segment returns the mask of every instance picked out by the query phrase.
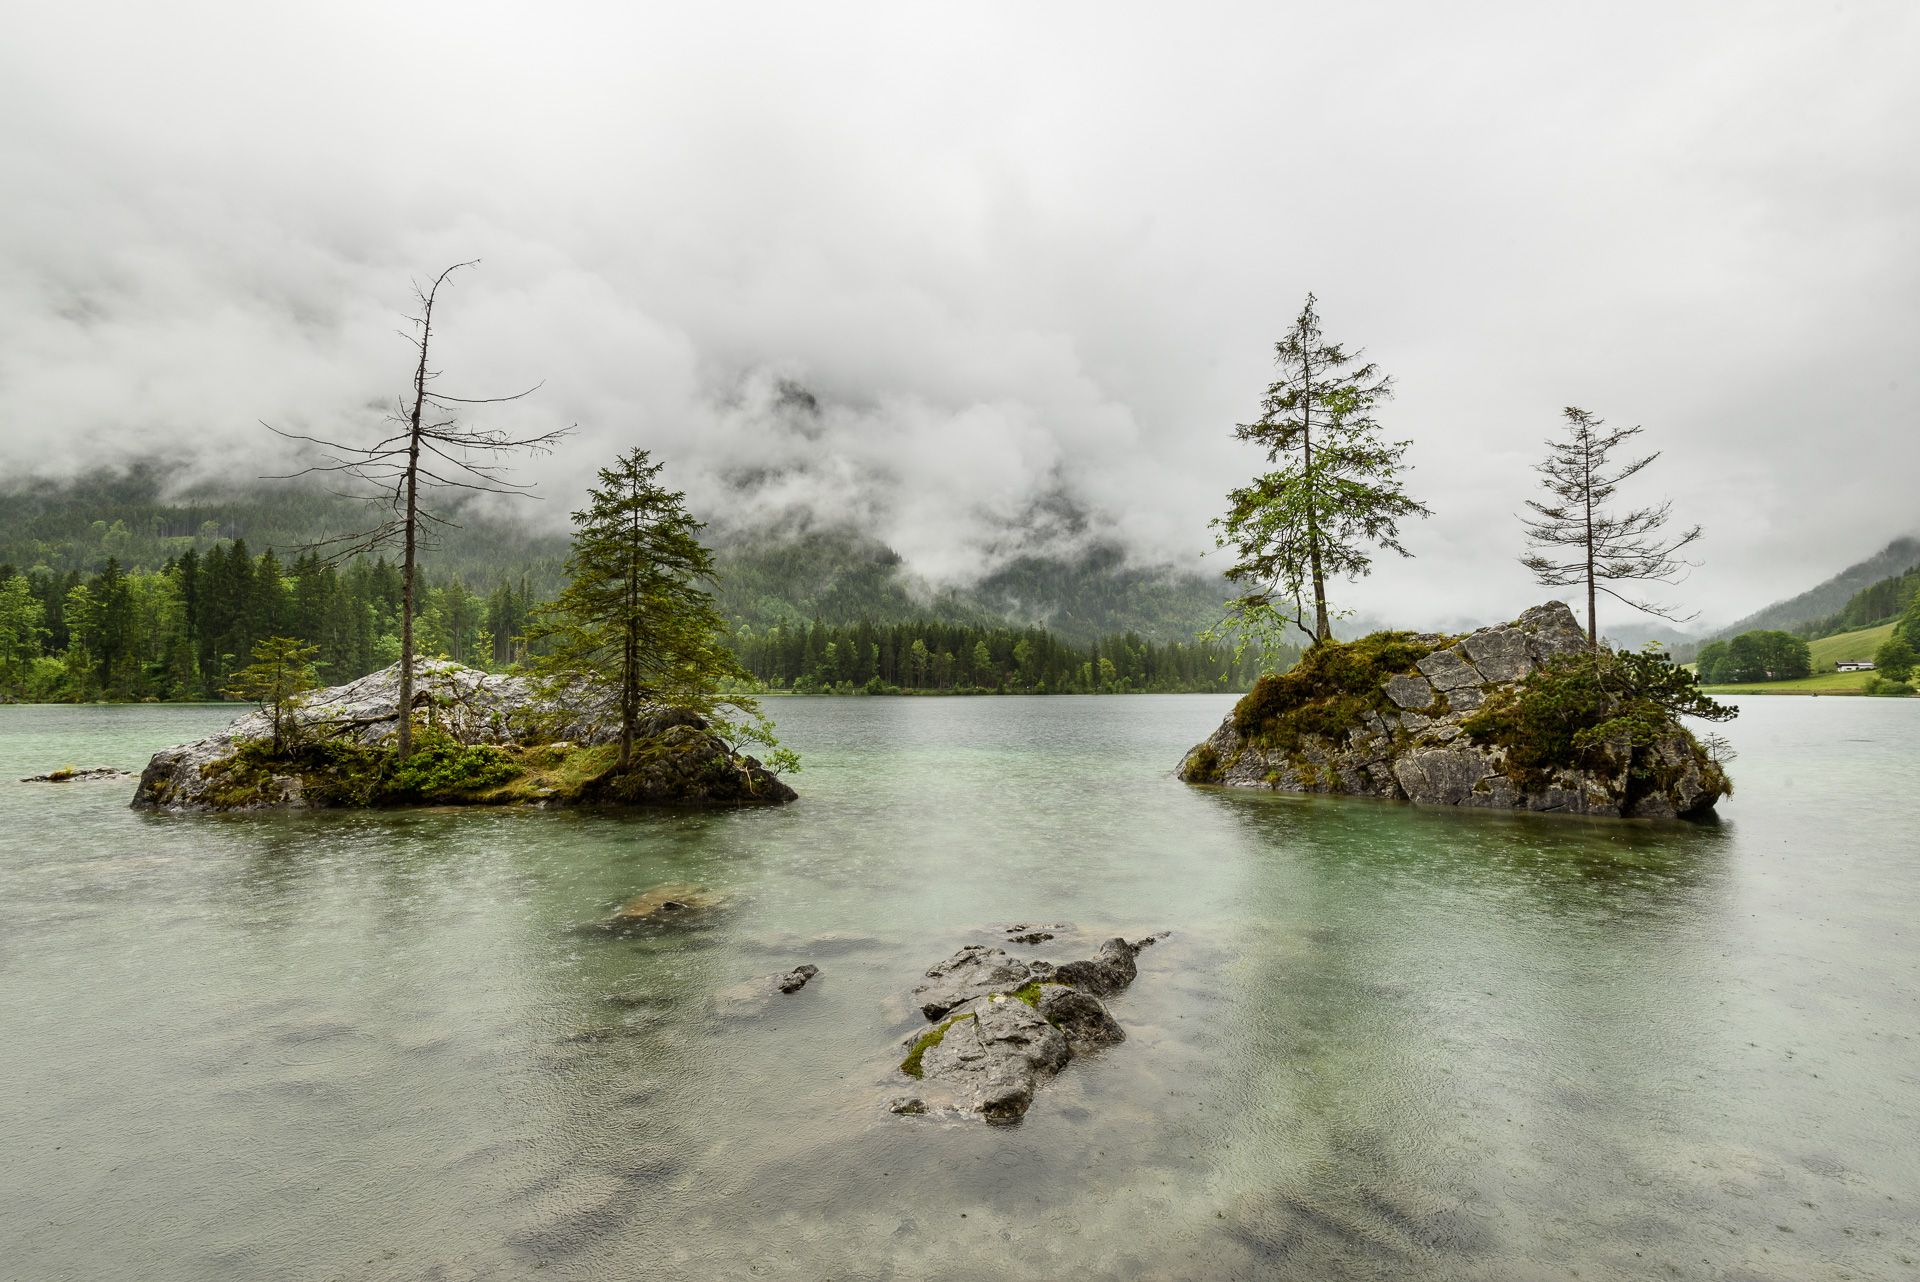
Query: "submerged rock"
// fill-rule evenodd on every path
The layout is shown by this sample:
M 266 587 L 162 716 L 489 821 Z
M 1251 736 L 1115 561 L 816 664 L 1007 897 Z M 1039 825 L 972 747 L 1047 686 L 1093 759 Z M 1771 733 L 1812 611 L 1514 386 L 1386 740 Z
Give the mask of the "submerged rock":
M 416 754 L 406 765 L 426 762 L 431 768 L 404 770 L 385 751 L 399 727 L 398 666 L 310 694 L 295 715 L 297 746 L 278 759 L 271 755 L 272 725 L 264 711 L 244 714 L 217 735 L 157 752 L 141 776 L 132 807 L 164 811 L 235 811 L 393 804 L 754 804 L 791 802 L 797 794 L 754 758 L 737 752 L 696 714 L 684 708 L 655 707 L 637 725 L 632 767 L 619 775 L 612 771 L 619 730 L 618 703 L 606 686 L 583 682 L 556 691 L 519 677 L 481 672 L 447 660 L 417 660 L 412 713 L 416 727 Z
M 1547 763 L 1523 758 L 1492 718 L 1589 650 L 1585 634 L 1565 603 L 1555 601 L 1530 609 L 1514 621 L 1453 638 L 1432 634 L 1382 633 L 1333 647 L 1321 658 L 1312 653 L 1294 673 L 1262 678 L 1210 738 L 1185 755 L 1175 773 L 1189 783 L 1364 796 L 1423 804 L 1551 811 L 1607 817 L 1676 817 L 1705 812 L 1732 789 L 1725 774 L 1683 725 L 1663 713 L 1653 736 L 1630 730 Z
M 1104 943 L 1095 958 L 1060 962 L 1018 959 L 985 944 L 968 946 L 926 972 L 931 982 L 914 989 L 914 1003 L 935 1027 L 908 1038 L 901 1071 L 922 1081 L 923 1093 L 895 1098 L 887 1105 L 894 1113 L 911 1114 L 947 1110 L 976 1114 L 997 1125 L 1019 1121 L 1030 1105 L 1037 1088 L 1073 1059 L 1124 1041 L 1124 1031 L 1099 998 L 1122 992 L 1135 976 L 1134 953 L 1162 935 L 1131 945 L 1117 937 Z M 1023 925 L 1009 932 L 1035 933 Z
M 607 924 L 616 928 L 636 924 L 651 918 L 659 918 L 718 906 L 722 898 L 696 885 L 671 884 L 653 887 L 621 905 L 607 918 Z
M 80 769 L 68 768 L 22 778 L 19 782 L 50 782 L 54 783 L 100 781 L 132 777 L 132 772 L 116 768 L 102 768 Z
M 715 993 L 712 1000 L 713 1009 L 717 1014 L 731 1016 L 748 1016 L 767 1013 L 778 998 L 799 992 L 812 979 L 821 973 L 819 968 L 811 964 L 802 964 L 789 971 L 756 977 Z

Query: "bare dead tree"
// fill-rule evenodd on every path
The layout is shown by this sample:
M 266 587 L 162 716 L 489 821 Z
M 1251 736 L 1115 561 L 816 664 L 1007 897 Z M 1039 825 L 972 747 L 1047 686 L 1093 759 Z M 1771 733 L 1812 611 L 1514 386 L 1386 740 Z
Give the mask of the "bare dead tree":
M 417 349 L 411 388 L 388 417 L 396 430 L 372 445 L 356 446 L 268 427 L 278 434 L 332 451 L 325 461 L 289 475 L 338 475 L 373 488 L 348 495 L 388 509 L 389 518 L 365 530 L 305 546 L 327 564 L 338 564 L 396 543 L 402 547 L 402 628 L 397 755 L 403 759 L 411 754 L 414 663 L 413 628 L 417 553 L 436 547 L 435 532 L 455 523 L 424 501 L 423 489 L 528 496 L 529 487 L 506 478 L 503 456 L 515 452 L 546 453 L 571 427 L 520 438 L 498 430 L 471 428 L 460 423 L 455 407 L 513 402 L 530 395 L 538 386 L 505 397 L 461 398 L 430 390 L 440 373 L 428 364 L 438 292 L 455 270 L 478 265 L 475 260 L 449 266 L 426 287 L 414 287 L 420 314 L 410 317 L 414 333 L 400 332 Z
M 1662 606 L 1624 596 L 1608 584 L 1633 581 L 1677 583 L 1691 564 L 1676 555 L 1703 535 L 1697 524 L 1670 543 L 1656 536 L 1670 517 L 1671 501 L 1614 516 L 1603 507 L 1620 484 L 1658 459 L 1658 452 L 1608 472 L 1609 454 L 1643 429 L 1639 427 L 1604 433 L 1604 421 L 1577 407 L 1565 408 L 1567 440 L 1547 442 L 1549 457 L 1536 467 L 1557 504 L 1527 500 L 1536 517 L 1522 517 L 1531 551 L 1520 560 L 1542 586 L 1586 585 L 1589 645 L 1597 649 L 1596 592 L 1603 592 L 1644 613 L 1682 623 L 1695 616 L 1678 616 Z M 1552 559 L 1543 549 L 1574 549 L 1566 559 Z

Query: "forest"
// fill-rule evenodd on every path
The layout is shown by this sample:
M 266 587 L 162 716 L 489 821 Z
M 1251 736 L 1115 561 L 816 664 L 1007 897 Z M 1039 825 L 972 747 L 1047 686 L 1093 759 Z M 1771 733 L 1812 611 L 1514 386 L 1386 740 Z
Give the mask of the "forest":
M 165 498 L 158 470 L 139 468 L 0 493 L 0 697 L 29 701 L 218 699 L 257 641 L 284 634 L 318 647 L 315 677 L 333 685 L 388 666 L 399 658 L 399 567 L 377 557 L 330 566 L 296 550 L 365 521 L 360 504 L 299 485 L 183 499 Z M 1113 550 L 1094 549 L 1075 560 L 1016 559 L 965 590 L 934 590 L 904 574 L 899 556 L 877 541 L 846 530 L 725 531 L 716 542 L 713 590 L 739 658 L 763 689 L 806 692 L 1004 690 L 1025 692 L 1243 690 L 1255 679 L 1256 657 L 1190 638 L 1219 616 L 1219 591 L 1198 576 L 1127 567 Z M 495 671 L 526 661 L 529 611 L 561 590 L 567 540 L 467 508 L 437 536 L 420 587 L 416 650 Z
M 0 564 L 0 696 L 22 701 L 159 700 L 219 699 L 258 641 L 285 635 L 317 647 L 316 678 L 336 685 L 390 665 L 399 658 L 400 569 L 384 559 L 361 558 L 337 568 L 306 554 L 284 563 L 271 548 L 255 555 L 244 538 L 228 541 L 208 533 L 182 537 L 159 567 L 129 573 L 111 553 L 97 573 Z M 930 620 L 792 624 L 784 618 L 769 628 L 735 620 L 731 646 L 762 689 L 814 693 L 988 690 L 1038 693 L 1245 690 L 1257 675 L 1256 659 L 1220 645 L 1152 641 L 1132 632 L 1112 634 L 1077 648 L 1049 630 Z M 542 597 L 526 575 L 477 588 L 456 574 L 426 575 L 420 591 L 416 651 L 498 671 L 526 660 L 528 616 Z
M 756 633 L 749 624 L 733 633 L 733 648 L 745 667 L 767 688 L 806 693 L 929 691 L 1050 693 L 1248 691 L 1261 670 L 1256 655 L 1236 653 L 1234 647 L 1204 643 L 1154 642 L 1131 632 L 1105 636 L 1086 649 L 1075 648 L 1044 628 L 985 628 L 931 621 L 877 625 L 865 619 L 854 625 L 833 628 L 821 622 L 791 629 L 784 623 Z M 1290 666 L 1298 651 L 1278 656 L 1279 666 Z
M 1902 573 L 1887 577 L 1869 585 L 1853 595 L 1838 612 L 1825 618 L 1810 621 L 1795 629 L 1795 634 L 1810 641 L 1846 632 L 1865 630 L 1898 620 L 1913 610 L 1916 596 L 1920 594 L 1920 564 Z

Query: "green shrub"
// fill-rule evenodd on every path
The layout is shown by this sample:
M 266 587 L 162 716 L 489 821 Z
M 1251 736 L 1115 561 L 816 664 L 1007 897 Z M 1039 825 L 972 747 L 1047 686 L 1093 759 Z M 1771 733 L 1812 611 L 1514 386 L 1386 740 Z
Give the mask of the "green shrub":
M 413 755 L 394 769 L 383 790 L 386 798 L 450 799 L 484 791 L 509 781 L 523 772 L 521 766 L 501 748 L 493 745 L 464 745 L 439 730 L 427 730 L 416 737 Z
M 1881 644 L 1876 651 L 1874 657 L 1875 670 L 1895 683 L 1907 683 L 1918 661 L 1913 648 L 1902 638 L 1896 635 Z
M 1461 725 L 1472 741 L 1504 747 L 1507 777 L 1527 792 L 1548 787 L 1556 770 L 1571 767 L 1608 776 L 1627 766 L 1629 794 L 1640 795 L 1669 783 L 1649 749 L 1662 738 L 1682 739 L 1711 786 L 1724 785 L 1724 774 L 1676 718 L 1684 714 L 1715 722 L 1729 720 L 1738 712 L 1700 693 L 1693 675 L 1654 654 L 1604 651 L 1557 656 L 1518 686 L 1498 693 Z

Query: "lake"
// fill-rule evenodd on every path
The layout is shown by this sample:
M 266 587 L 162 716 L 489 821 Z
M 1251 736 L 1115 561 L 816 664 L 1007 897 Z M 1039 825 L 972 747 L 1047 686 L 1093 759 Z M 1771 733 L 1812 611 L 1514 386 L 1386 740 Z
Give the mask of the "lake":
M 1710 823 L 1607 822 L 1190 788 L 1169 772 L 1232 704 L 1216 696 L 770 700 L 784 739 L 806 756 L 798 803 L 778 810 L 635 814 L 441 811 L 161 817 L 128 811 L 131 783 L 15 784 L 60 765 L 140 767 L 153 750 L 224 726 L 232 706 L 0 707 L 0 1090 L 7 1102 L 0 1256 L 18 1279 L 645 1278 L 679 1279 L 1908 1278 L 1920 1259 L 1920 839 L 1920 701 L 1750 698 L 1730 727 L 1737 792 Z M 1112 1007 L 1129 1040 L 1066 1068 L 1015 1127 L 891 1115 L 902 1038 L 921 1024 L 903 999 L 926 966 L 1012 922 L 1070 922 L 1103 935 L 1170 931 Z M 659 884 L 703 887 L 719 902 L 620 934 L 603 925 L 614 907 Z M 804 990 L 757 1008 L 715 1003 L 716 991 L 804 961 L 822 969 Z

